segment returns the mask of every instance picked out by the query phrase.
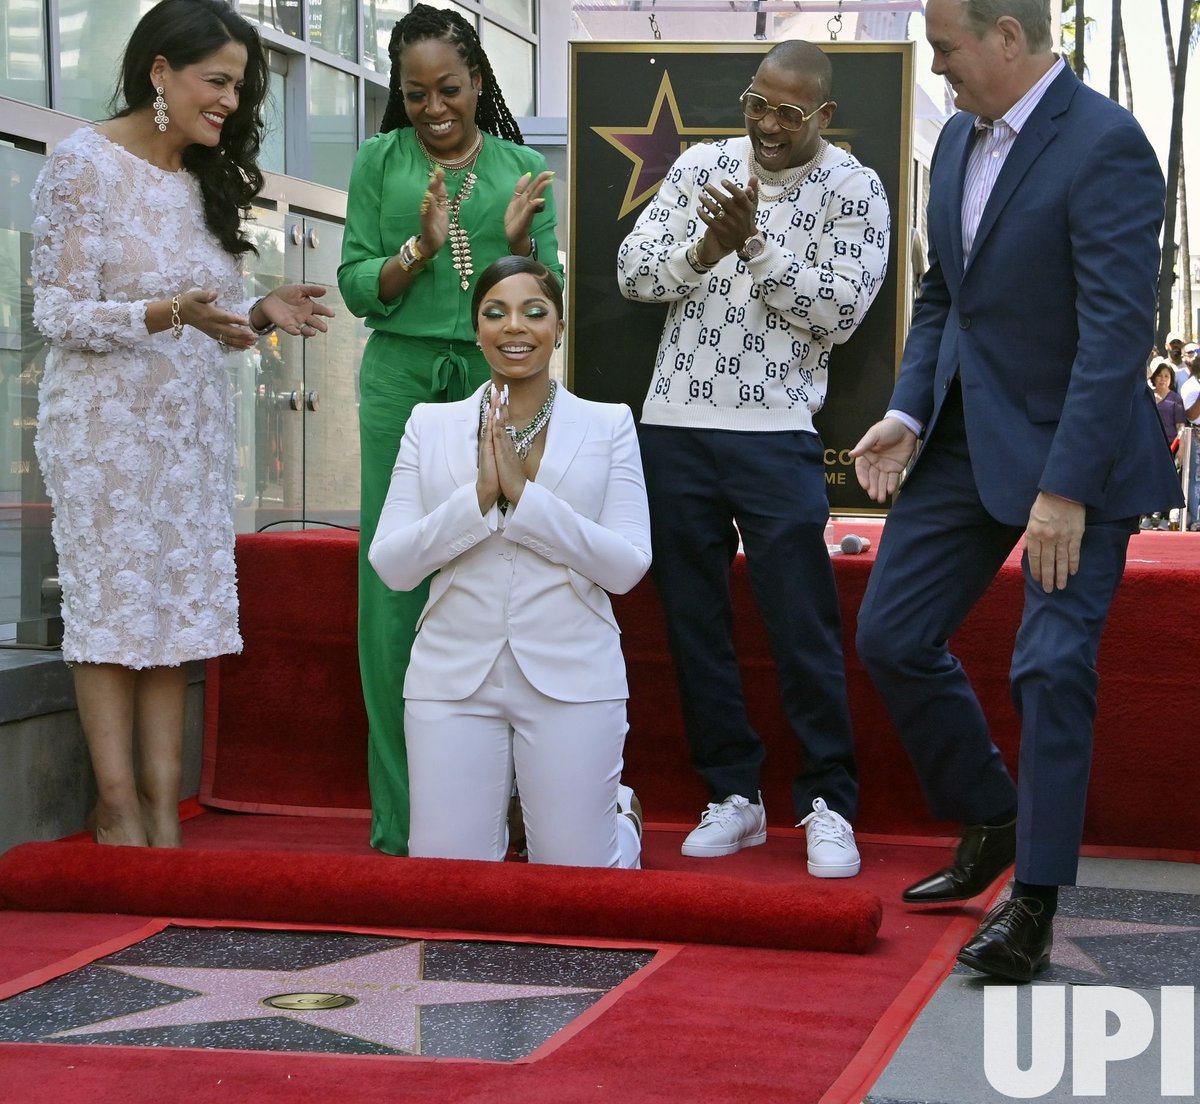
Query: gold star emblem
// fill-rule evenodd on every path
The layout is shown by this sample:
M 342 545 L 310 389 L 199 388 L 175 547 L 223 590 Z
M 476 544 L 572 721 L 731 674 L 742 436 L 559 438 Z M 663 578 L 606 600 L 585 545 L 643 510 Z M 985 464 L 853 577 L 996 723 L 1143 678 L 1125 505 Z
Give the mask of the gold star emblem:
M 654 195 L 672 164 L 686 148 L 694 142 L 744 134 L 744 127 L 690 127 L 683 124 L 678 102 L 668 72 L 664 70 L 647 123 L 643 126 L 595 126 L 590 129 L 631 160 L 633 164 L 618 219 L 625 217 Z

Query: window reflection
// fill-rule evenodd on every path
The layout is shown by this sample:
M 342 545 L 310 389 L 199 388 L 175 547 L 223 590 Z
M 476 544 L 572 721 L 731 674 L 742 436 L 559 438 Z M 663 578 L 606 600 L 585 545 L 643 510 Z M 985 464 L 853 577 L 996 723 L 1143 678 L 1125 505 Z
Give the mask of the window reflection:
M 357 113 L 355 80 L 350 75 L 314 61 L 311 66 L 308 128 L 310 147 L 312 151 L 311 180 L 342 190 L 348 187 L 349 176 L 356 152 Z
M 517 117 L 535 115 L 534 78 L 534 53 L 532 44 L 494 24 L 485 23 L 481 33 L 482 45 L 490 60 L 498 83 L 513 115 Z
M 408 0 L 363 0 L 364 49 L 363 64 L 379 73 L 390 74 L 390 60 L 388 54 L 388 46 L 395 23 L 409 11 Z M 374 133 L 368 128 L 368 134 Z
M 52 609 L 55 603 L 43 597 L 43 582 L 56 576 L 55 559 L 50 533 L 50 507 L 33 451 L 38 389 L 46 348 L 32 322 L 32 284 L 30 265 L 33 214 L 30 193 L 44 157 L 0 144 L 0 640 L 34 644 L 56 643 L 54 622 L 42 612 L 44 600 Z
M 0 26 L 3 30 L 4 57 L 0 59 L 0 95 L 40 106 L 48 106 L 45 33 L 42 0 L 0 0 Z
M 301 0 L 241 0 L 237 10 L 246 18 L 276 29 L 292 37 L 299 39 L 302 33 L 301 10 Z
M 119 78 L 119 63 L 131 30 L 142 16 L 153 6 L 153 0 L 70 0 L 60 0 L 58 26 L 60 47 L 59 60 L 61 71 L 60 98 L 57 109 L 92 121 L 110 116 L 109 103 Z
M 287 116 L 286 107 L 286 56 L 271 50 L 270 55 L 271 67 L 268 76 L 268 95 L 262 107 L 262 114 L 265 123 L 258 161 L 259 168 L 281 174 L 286 173 L 286 149 L 285 140 Z M 277 63 L 282 65 L 282 71 L 277 71 Z
M 527 31 L 533 31 L 533 0 L 485 0 L 486 7 L 489 11 L 505 18 Z
M 356 21 L 355 0 L 309 0 L 309 42 L 352 61 L 357 60 Z

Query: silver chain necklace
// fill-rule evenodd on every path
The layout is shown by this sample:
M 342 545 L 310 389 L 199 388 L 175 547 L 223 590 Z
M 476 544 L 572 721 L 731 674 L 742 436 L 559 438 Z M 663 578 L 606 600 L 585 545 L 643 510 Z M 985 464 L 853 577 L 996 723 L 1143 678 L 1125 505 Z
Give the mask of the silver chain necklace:
M 518 458 L 524 461 L 528 456 L 534 441 L 550 420 L 557 389 L 557 381 L 550 379 L 547 397 L 530 422 L 522 429 L 509 425 L 504 428 L 512 441 Z M 481 437 L 487 426 L 490 407 L 490 388 L 485 388 L 480 404 L 480 427 Z

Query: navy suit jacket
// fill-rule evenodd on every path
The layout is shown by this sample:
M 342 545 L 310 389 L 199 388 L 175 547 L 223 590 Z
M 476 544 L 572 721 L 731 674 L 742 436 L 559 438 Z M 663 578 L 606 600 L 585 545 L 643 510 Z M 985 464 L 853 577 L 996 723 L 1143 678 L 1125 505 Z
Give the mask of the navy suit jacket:
M 985 207 L 969 259 L 964 262 L 961 217 L 964 174 L 974 135 L 975 116 L 960 112 L 947 122 L 934 153 L 928 213 L 930 256 L 890 406 L 925 423 L 927 441 L 956 372 L 961 380 L 968 442 L 979 495 L 987 511 L 1004 524 L 1024 526 L 1039 489 L 1086 504 L 1091 521 L 1122 519 L 1181 502 L 1180 487 L 1143 369 L 1153 340 L 1165 186 L 1156 157 L 1140 127 L 1126 110 L 1083 84 L 1066 68 L 1054 80 L 1016 138 Z

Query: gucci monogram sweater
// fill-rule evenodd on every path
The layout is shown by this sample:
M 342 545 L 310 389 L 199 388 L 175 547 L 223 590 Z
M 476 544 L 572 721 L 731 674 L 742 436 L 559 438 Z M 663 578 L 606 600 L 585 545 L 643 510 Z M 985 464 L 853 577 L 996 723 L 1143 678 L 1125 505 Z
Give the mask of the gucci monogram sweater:
M 669 170 L 654 201 L 644 210 L 618 252 L 620 292 L 630 300 L 670 303 L 642 419 L 650 424 L 751 431 L 813 430 L 812 418 L 825 401 L 830 348 L 847 340 L 861 322 L 886 273 L 890 223 L 889 204 L 878 176 L 842 149 L 829 144 L 819 164 L 781 196 L 770 175 L 763 176 L 756 221 L 768 244 L 762 254 L 746 263 L 731 253 L 704 275 L 695 271 L 684 253 L 706 230 L 695 211 L 703 184 L 727 178 L 746 188 L 750 174 L 751 140 L 744 136 L 690 147 Z

